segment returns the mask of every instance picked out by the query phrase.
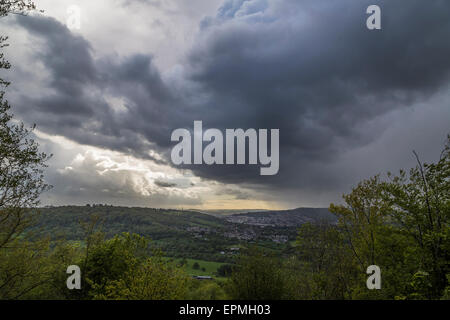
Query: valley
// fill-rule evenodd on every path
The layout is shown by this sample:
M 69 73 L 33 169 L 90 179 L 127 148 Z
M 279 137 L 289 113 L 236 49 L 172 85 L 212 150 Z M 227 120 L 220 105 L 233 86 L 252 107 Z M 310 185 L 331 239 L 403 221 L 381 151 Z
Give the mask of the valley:
M 54 241 L 63 239 L 83 243 L 85 234 L 80 223 L 88 221 L 94 216 L 99 218 L 101 222 L 98 228 L 108 238 L 124 232 L 137 234 L 149 238 L 154 246 L 162 250 L 164 255 L 179 262 L 183 261 L 190 274 L 213 275 L 218 267 L 222 264 L 232 264 L 240 249 L 249 245 L 254 245 L 268 249 L 280 255 L 289 252 L 292 248 L 291 243 L 295 240 L 298 228 L 301 224 L 309 222 L 318 222 L 323 219 L 333 221 L 334 217 L 327 209 L 319 208 L 299 208 L 291 210 L 246 212 L 242 210 L 222 213 L 201 212 L 192 210 L 181 210 L 129 207 L 117 207 L 105 205 L 87 205 L 81 206 L 48 207 L 39 209 L 40 215 L 37 223 L 32 230 L 35 237 L 48 236 Z M 195 260 L 217 263 L 213 268 L 209 268 L 205 271 L 192 269 Z

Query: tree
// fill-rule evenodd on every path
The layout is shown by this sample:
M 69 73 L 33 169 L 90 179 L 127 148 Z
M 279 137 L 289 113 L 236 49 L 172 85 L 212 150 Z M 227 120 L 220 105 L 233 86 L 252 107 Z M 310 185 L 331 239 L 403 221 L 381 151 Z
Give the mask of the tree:
M 391 205 L 390 215 L 395 223 L 407 234 L 413 238 L 416 244 L 416 253 L 419 259 L 419 266 L 411 284 L 415 289 L 422 288 L 416 293 L 418 297 L 435 298 L 441 297 L 448 283 L 448 276 L 450 272 L 450 139 L 448 135 L 446 144 L 437 163 L 422 164 L 416 152 L 414 152 L 417 162 L 417 166 L 411 169 L 408 176 L 403 169 L 397 177 L 389 174 L 391 181 L 385 184 L 385 198 Z
M 16 14 L 23 15 L 27 13 L 29 11 L 37 9 L 34 3 L 34 2 L 30 0 L 26 1 L 20 0 L 0 0 L 0 17 L 3 17 L 8 15 L 9 14 Z
M 7 248 L 0 249 L 0 299 L 10 299 L 14 300 L 29 297 L 35 289 L 46 284 L 50 281 L 52 274 L 48 266 L 48 258 L 47 254 L 49 250 L 49 245 L 48 241 L 38 241 L 34 242 L 20 241 L 15 241 Z
M 125 275 L 118 280 L 112 282 L 107 288 L 107 293 L 105 298 L 119 300 L 171 300 L 184 299 L 187 288 L 188 278 L 182 269 L 177 268 L 165 261 L 159 256 L 154 256 L 147 259 L 142 263 L 129 270 Z
M 148 251 L 148 240 L 135 234 L 124 233 L 106 241 L 100 241 L 90 248 L 88 253 L 81 264 L 83 266 L 85 283 L 84 287 L 85 297 L 102 297 L 106 295 L 107 289 L 113 282 L 119 280 L 132 270 L 144 260 Z
M 222 264 L 217 270 L 217 276 L 222 277 L 229 277 L 232 273 L 233 266 L 230 264 Z
M 34 2 L 29 0 L 28 1 L 18 0 L 0 0 L 0 18 L 8 16 L 9 14 L 13 14 L 26 15 L 27 13 L 36 9 Z M 9 69 L 11 65 L 9 63 L 4 57 L 4 53 L 0 53 L 0 69 Z M 5 43 L 8 39 L 8 36 L 0 35 L 0 49 L 9 45 Z M 0 78 L 0 87 L 6 87 L 10 83 Z
M 32 224 L 36 214 L 34 208 L 38 206 L 40 194 L 51 187 L 44 182 L 43 171 L 46 166 L 46 161 L 51 157 L 39 151 L 38 145 L 32 138 L 32 132 L 35 126 L 28 129 L 20 122 L 15 121 L 9 112 L 10 106 L 5 98 L 5 90 L 10 82 L 0 78 L 0 298 L 9 299 L 17 299 L 25 296 L 48 280 L 49 273 L 43 262 L 46 258 L 46 253 L 48 249 L 48 242 L 44 240 L 33 243 L 26 241 L 24 234 L 25 230 Z M 10 1 L 0 0 L 0 17 L 4 17 L 10 14 L 23 14 L 35 8 L 31 1 Z M 11 65 L 0 52 L 0 69 L 9 69 Z M 0 34 L 0 49 L 6 46 L 7 37 Z
M 13 117 L 9 112 L 10 106 L 5 98 L 5 89 L 10 83 L 6 81 L 0 78 L 0 205 L 0 250 L 16 239 L 32 223 L 32 209 L 39 204 L 39 197 L 41 193 L 51 187 L 44 182 L 43 171 L 50 156 L 39 152 L 38 145 L 31 137 L 35 124 L 31 129 L 27 129 L 22 122 L 17 123 L 13 122 Z M 35 8 L 32 1 L 12 1 L 0 0 L 0 17 L 5 16 L 11 13 L 22 14 Z M 0 53 L 0 69 L 9 69 L 11 64 L 4 58 L 4 54 Z M 0 48 L 4 47 L 7 37 L 0 36 Z
M 0 249 L 7 247 L 12 242 L 20 236 L 23 232 L 33 221 L 35 214 L 34 208 L 39 204 L 39 197 L 41 193 L 49 189 L 49 185 L 45 183 L 43 173 L 47 160 L 51 157 L 43 153 L 39 152 L 39 145 L 30 137 L 34 126 L 30 129 L 25 128 L 23 123 L 16 124 L 12 122 L 12 115 L 8 113 L 10 106 L 4 99 L 4 92 L 0 92 L 0 97 Z
M 450 216 L 450 137 L 447 137 L 447 143 L 437 163 L 423 164 L 415 151 L 414 154 L 418 164 L 407 173 L 401 169 L 399 176 L 388 175 L 391 181 L 383 181 L 377 176 L 362 182 L 349 194 L 344 196 L 345 205 L 330 205 L 330 210 L 339 217 L 338 227 L 353 255 L 361 278 L 353 289 L 352 298 L 383 298 L 438 299 L 445 295 L 450 271 L 450 230 L 449 226 Z M 382 271 L 382 290 L 368 291 L 364 286 L 365 270 L 370 265 L 378 265 Z
M 383 190 L 379 175 L 363 181 L 349 194 L 343 196 L 347 205 L 330 205 L 330 211 L 338 216 L 339 220 L 339 225 L 344 233 L 350 247 L 360 267 L 360 271 L 365 274 L 367 266 L 375 265 L 379 262 L 378 257 L 381 255 L 378 238 L 383 227 L 384 227 L 388 210 L 388 203 L 383 199 L 382 194 Z
M 317 224 L 307 223 L 302 225 L 299 229 L 296 244 L 296 248 L 298 261 L 294 260 L 288 261 L 287 266 L 291 271 L 289 272 L 291 280 L 289 282 L 294 286 L 291 290 L 295 298 L 306 299 L 347 299 L 351 298 L 351 293 L 357 273 L 356 263 L 352 258 L 352 253 L 345 240 L 345 236 L 341 229 L 324 221 Z
M 224 300 L 228 299 L 228 298 L 223 287 L 224 286 L 223 282 L 213 281 L 202 281 L 194 280 L 190 281 L 190 285 L 188 289 L 187 295 L 185 299 L 188 300 Z
M 357 277 L 351 289 L 351 297 L 358 299 L 368 299 L 393 298 L 404 293 L 407 280 L 403 275 L 408 274 L 409 268 L 405 267 L 405 249 L 408 245 L 408 241 L 398 234 L 398 230 L 392 226 L 389 215 L 390 203 L 384 196 L 384 184 L 378 175 L 361 182 L 354 188 L 350 194 L 344 195 L 345 205 L 330 205 L 330 211 L 338 216 L 338 227 L 342 235 L 347 248 L 351 252 L 357 272 Z M 367 276 L 366 271 L 370 265 L 376 265 L 381 268 L 383 276 L 383 290 L 367 290 L 366 283 Z
M 84 287 L 84 298 L 105 299 L 159 300 L 174 299 L 183 299 L 186 291 L 188 278 L 182 270 L 163 260 L 160 252 L 155 249 L 149 258 L 149 242 L 140 235 L 124 233 L 109 240 L 99 242 L 90 250 L 90 254 L 86 258 L 88 263 L 83 263 L 86 283 Z
M 252 247 L 239 255 L 238 260 L 228 284 L 227 290 L 231 298 L 241 300 L 273 300 L 282 299 L 284 295 L 285 282 L 279 261 L 273 256 L 268 253 L 264 252 L 260 249 Z
M 330 211 L 336 214 L 339 218 L 338 227 L 348 248 L 352 254 L 354 262 L 358 272 L 356 281 L 352 287 L 351 297 L 358 299 L 391 299 L 403 297 L 407 291 L 407 285 L 417 262 L 414 253 L 414 245 L 411 238 L 394 222 L 390 214 L 392 209 L 392 202 L 385 198 L 386 185 L 378 176 L 360 182 L 349 195 L 344 195 L 345 205 L 330 205 Z M 366 285 L 367 274 L 366 269 L 372 265 L 378 265 L 382 271 L 382 290 L 367 290 Z

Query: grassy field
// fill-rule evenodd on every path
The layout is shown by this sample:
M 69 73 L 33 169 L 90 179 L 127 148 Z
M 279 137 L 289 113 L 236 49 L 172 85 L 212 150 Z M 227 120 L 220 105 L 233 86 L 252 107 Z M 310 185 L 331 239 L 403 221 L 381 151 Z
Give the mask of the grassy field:
M 207 261 L 194 259 L 185 259 L 187 263 L 184 265 L 186 273 L 192 276 L 211 276 L 215 278 L 217 278 L 216 273 L 217 269 L 222 265 L 225 263 Z M 183 259 L 165 258 L 167 259 L 174 262 L 180 265 Z M 194 269 L 194 264 L 198 262 L 199 268 L 200 269 Z

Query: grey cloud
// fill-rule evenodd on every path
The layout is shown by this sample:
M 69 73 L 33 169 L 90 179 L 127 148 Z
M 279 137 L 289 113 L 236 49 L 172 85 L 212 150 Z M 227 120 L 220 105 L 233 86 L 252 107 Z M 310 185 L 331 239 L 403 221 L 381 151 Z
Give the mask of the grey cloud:
M 110 58 L 94 59 L 91 45 L 84 39 L 71 33 L 66 27 L 52 18 L 36 16 L 29 17 L 17 17 L 17 21 L 33 35 L 44 41 L 35 57 L 41 60 L 50 74 L 50 82 L 42 85 L 50 87 L 54 93 L 41 97 L 30 97 L 23 93 L 21 102 L 17 107 L 27 120 L 38 123 L 41 128 L 50 133 L 66 136 L 80 143 L 109 148 L 148 158 L 148 152 L 152 146 L 149 141 L 155 141 L 157 147 L 167 140 L 158 126 L 164 126 L 164 108 L 170 98 L 158 72 L 152 64 L 152 56 L 133 55 L 118 62 Z M 105 98 L 105 94 L 115 97 L 129 96 L 128 113 L 116 113 Z
M 29 17 L 17 19 L 18 23 L 45 42 L 37 56 L 51 72 L 52 80 L 48 85 L 56 92 L 52 95 L 38 98 L 24 97 L 20 112 L 48 132 L 64 135 L 79 142 L 131 153 L 148 159 L 148 149 L 154 149 L 168 158 L 171 131 L 179 127 L 192 128 L 193 120 L 202 120 L 205 127 L 221 128 L 280 128 L 280 173 L 275 177 L 261 177 L 254 166 L 189 166 L 197 175 L 208 179 L 251 186 L 257 190 L 300 190 L 309 192 L 339 190 L 355 176 L 342 176 L 342 166 L 351 169 L 356 164 L 339 162 L 353 151 L 375 143 L 389 126 L 402 126 L 402 111 L 425 104 L 448 87 L 450 71 L 450 3 L 446 1 L 425 2 L 421 0 L 399 1 L 266 0 L 231 0 L 224 2 L 217 15 L 204 19 L 193 49 L 184 62 L 184 71 L 177 79 L 177 84 L 166 81 L 155 66 L 150 55 L 137 55 L 126 57 L 109 56 L 95 59 L 90 44 L 50 18 Z M 380 4 L 383 14 L 382 31 L 370 31 L 365 27 L 366 7 L 372 4 Z M 117 114 L 105 99 L 105 95 L 126 99 L 126 111 Z
M 269 7 L 264 6 L 265 1 L 252 1 L 260 4 L 260 17 L 254 20 L 255 11 L 242 10 L 249 1 L 226 1 L 216 18 L 206 20 L 198 42 L 190 56 L 191 80 L 201 84 L 211 97 L 209 104 L 219 116 L 205 114 L 202 118 L 210 127 L 280 128 L 280 173 L 277 177 L 261 178 L 253 170 L 243 167 L 238 173 L 235 168 L 195 167 L 196 173 L 212 178 L 216 176 L 227 182 L 250 182 L 294 187 L 307 186 L 311 188 L 333 188 L 341 183 L 339 174 L 323 176 L 323 168 L 347 151 L 364 146 L 376 140 L 385 128 L 372 123 L 378 118 L 393 111 L 425 101 L 448 85 L 450 66 L 450 44 L 447 39 L 450 35 L 450 3 L 442 1 L 426 3 L 422 1 L 293 1 L 269 1 Z M 383 14 L 383 31 L 369 31 L 365 26 L 366 8 L 375 2 L 381 6 Z
M 177 184 L 176 183 L 166 182 L 168 181 L 155 180 L 154 184 L 155 183 L 158 186 L 164 188 L 172 188 L 177 186 Z

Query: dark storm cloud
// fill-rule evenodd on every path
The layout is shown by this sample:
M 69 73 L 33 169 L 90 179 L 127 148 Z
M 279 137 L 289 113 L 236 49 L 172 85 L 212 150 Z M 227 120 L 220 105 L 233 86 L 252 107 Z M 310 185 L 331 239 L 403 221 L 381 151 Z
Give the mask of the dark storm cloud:
M 44 41 L 36 55 L 46 68 L 51 80 L 46 85 L 52 89 L 52 93 L 42 97 L 28 97 L 24 93 L 22 103 L 18 105 L 27 120 L 38 123 L 40 128 L 50 133 L 66 136 L 80 143 L 109 148 L 130 153 L 148 158 L 150 140 L 158 145 L 167 145 L 167 135 L 163 136 L 162 129 L 158 127 L 164 125 L 164 111 L 171 98 L 167 92 L 158 72 L 153 65 L 151 56 L 134 55 L 123 59 L 107 57 L 102 59 L 94 59 L 91 45 L 84 39 L 71 33 L 66 27 L 52 18 L 34 16 L 32 17 L 17 17 L 18 22 L 33 35 Z M 125 104 L 126 112 L 116 112 L 104 96 L 129 98 Z
M 384 129 L 370 124 L 379 117 L 396 109 L 407 107 L 419 101 L 424 101 L 448 84 L 450 67 L 450 19 L 450 3 L 445 1 L 428 2 L 420 1 L 286 1 L 227 1 L 215 18 L 206 19 L 198 42 L 190 56 L 191 79 L 202 86 L 212 97 L 210 104 L 214 116 L 201 118 L 211 127 L 227 128 L 280 128 L 280 174 L 274 177 L 259 177 L 255 172 L 244 174 L 232 168 L 198 167 L 197 174 L 213 178 L 217 175 L 227 182 L 257 182 L 296 186 L 329 187 L 339 183 L 339 176 L 322 175 L 321 164 L 335 161 L 343 152 L 367 144 L 376 139 Z M 369 31 L 366 27 L 366 7 L 377 2 L 382 8 L 382 31 Z
M 113 56 L 94 59 L 91 45 L 54 20 L 40 17 L 18 18 L 18 22 L 31 33 L 45 41 L 38 56 L 51 74 L 50 86 L 56 93 L 40 98 L 24 98 L 27 119 L 37 123 L 41 129 L 68 137 L 82 143 L 95 145 L 148 157 L 147 151 L 151 148 L 168 155 L 171 131 L 179 127 L 192 128 L 193 120 L 202 120 L 205 128 L 280 128 L 280 173 L 275 177 L 260 177 L 256 167 L 242 166 L 196 166 L 191 168 L 199 176 L 225 182 L 284 188 L 306 188 L 317 190 L 337 188 L 345 179 L 337 172 L 325 168 L 346 152 L 373 142 L 383 132 L 384 126 L 377 123 L 377 119 L 397 110 L 425 101 L 448 85 L 450 66 L 450 2 L 414 0 L 404 1 L 260 0 L 234 0 L 224 2 L 217 15 L 203 20 L 193 51 L 189 53 L 183 74 L 175 84 L 164 81 L 154 64 L 151 56 L 137 55 L 124 58 Z M 382 9 L 382 31 L 369 31 L 366 27 L 366 7 L 378 3 Z M 125 111 L 116 112 L 104 95 L 125 99 Z

